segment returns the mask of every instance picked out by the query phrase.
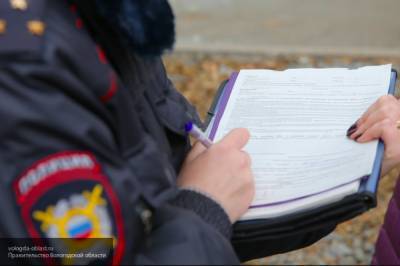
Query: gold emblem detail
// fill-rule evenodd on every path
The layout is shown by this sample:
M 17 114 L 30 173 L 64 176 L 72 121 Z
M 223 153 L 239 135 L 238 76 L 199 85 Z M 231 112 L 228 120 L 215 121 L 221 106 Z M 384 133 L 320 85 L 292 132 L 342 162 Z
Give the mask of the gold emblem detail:
M 10 0 L 10 3 L 12 8 L 17 10 L 24 11 L 28 8 L 28 5 L 27 0 Z
M 0 20 L 0 34 L 4 34 L 6 31 L 7 24 L 5 20 L 1 19 Z
M 28 21 L 27 26 L 30 33 L 34 35 L 39 36 L 43 35 L 44 32 L 46 27 L 45 23 L 41 22 L 43 21 L 35 20 L 30 20 L 32 21 Z

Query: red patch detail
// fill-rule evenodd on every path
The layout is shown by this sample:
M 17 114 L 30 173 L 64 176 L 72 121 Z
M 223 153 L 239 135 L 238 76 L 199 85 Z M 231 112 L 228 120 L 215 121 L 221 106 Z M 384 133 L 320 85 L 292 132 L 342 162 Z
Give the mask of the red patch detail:
M 82 29 L 83 27 L 83 22 L 81 18 L 77 18 L 75 21 L 75 25 L 78 29 Z
M 86 239 L 90 236 L 91 232 L 89 232 L 76 236 L 76 238 L 81 239 Z
M 107 62 L 107 58 L 104 51 L 100 46 L 96 45 L 96 49 L 98 56 L 99 59 L 101 63 L 106 64 L 107 64 L 108 60 Z
M 13 187 L 19 204 L 22 204 L 36 186 L 40 186 L 43 182 L 57 174 L 61 174 L 65 171 L 82 170 L 88 170 L 94 173 L 100 173 L 100 167 L 96 162 L 94 156 L 89 153 L 83 152 L 62 152 L 47 157 L 39 161 L 22 173 L 13 183 Z
M 110 84 L 107 92 L 102 96 L 100 98 L 103 103 L 105 103 L 107 102 L 114 96 L 118 89 L 117 78 L 115 74 L 113 73 L 111 73 L 110 76 Z
M 37 162 L 15 181 L 13 185 L 21 211 L 22 218 L 31 237 L 39 240 L 41 237 L 34 224 L 31 215 L 31 210 L 40 198 L 52 189 L 58 186 L 79 180 L 90 180 L 95 181 L 102 185 L 110 200 L 116 221 L 116 234 L 118 240 L 113 259 L 113 264 L 119 264 L 122 258 L 123 252 L 125 248 L 125 241 L 124 237 L 122 213 L 121 207 L 118 199 L 111 185 L 106 177 L 102 174 L 100 165 L 96 162 L 95 158 L 92 154 L 85 152 L 75 152 L 69 151 L 55 154 Z M 93 160 L 94 164 L 92 167 L 79 167 L 68 169 L 63 169 L 43 177 L 39 182 L 35 184 L 22 196 L 18 184 L 26 175 L 30 171 L 34 170 L 47 163 L 64 158 L 69 158 L 74 155 L 79 156 L 85 155 L 88 156 Z

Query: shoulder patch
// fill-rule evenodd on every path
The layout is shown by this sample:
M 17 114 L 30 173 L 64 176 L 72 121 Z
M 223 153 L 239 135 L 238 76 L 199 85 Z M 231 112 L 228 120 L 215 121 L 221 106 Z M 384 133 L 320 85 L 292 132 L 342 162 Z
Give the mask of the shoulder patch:
M 39 50 L 43 41 L 43 36 L 45 33 L 46 25 L 43 19 L 47 0 L 2 0 L 0 3 L 0 54 L 5 53 L 26 52 Z
M 90 238 L 105 239 L 112 239 L 113 248 L 113 264 L 119 264 L 124 248 L 124 240 L 122 215 L 119 201 L 108 180 L 102 172 L 100 165 L 92 154 L 84 152 L 62 152 L 43 159 L 33 165 L 14 181 L 13 188 L 17 203 L 20 209 L 21 216 L 31 238 L 40 240 L 44 244 L 57 248 L 58 252 L 70 254 L 99 251 L 98 241 L 87 242 Z M 92 261 L 70 261 L 62 260 L 67 258 L 61 258 L 62 263 L 70 262 L 74 264 Z

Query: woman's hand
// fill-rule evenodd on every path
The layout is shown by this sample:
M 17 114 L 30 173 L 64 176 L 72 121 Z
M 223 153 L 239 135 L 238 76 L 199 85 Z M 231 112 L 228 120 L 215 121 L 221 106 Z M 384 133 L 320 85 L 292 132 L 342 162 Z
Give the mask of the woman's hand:
M 363 114 L 359 120 L 348 129 L 347 134 L 348 137 L 360 143 L 365 143 L 377 139 L 381 139 L 384 143 L 385 147 L 385 151 L 382 169 L 382 176 L 386 175 L 391 169 L 400 164 L 400 131 L 398 128 L 400 121 L 400 101 L 391 95 L 381 97 Z
M 254 182 L 252 173 L 250 156 L 245 152 L 241 150 L 249 140 L 249 132 L 244 129 L 234 129 L 219 142 L 212 145 L 209 149 L 205 149 L 200 143 L 196 143 L 186 159 L 180 173 L 177 181 L 179 187 L 185 188 L 194 188 L 209 195 L 223 207 L 228 215 L 232 223 L 238 220 L 247 210 L 254 196 Z

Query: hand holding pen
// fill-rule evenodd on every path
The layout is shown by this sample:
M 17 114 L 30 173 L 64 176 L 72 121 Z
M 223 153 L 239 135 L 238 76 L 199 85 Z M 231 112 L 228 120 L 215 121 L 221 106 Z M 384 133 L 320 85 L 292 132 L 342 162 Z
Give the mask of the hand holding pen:
M 187 156 L 178 177 L 177 183 L 180 188 L 184 189 L 193 190 L 205 195 L 217 202 L 225 211 L 232 223 L 238 220 L 247 210 L 254 196 L 254 182 L 251 169 L 251 162 L 250 157 L 246 152 L 241 149 L 247 144 L 249 137 L 249 132 L 244 129 L 237 129 L 233 130 L 219 142 L 213 144 L 199 128 L 188 125 L 187 126 L 188 133 L 198 140 Z
M 213 143 L 212 142 L 206 135 L 203 131 L 192 122 L 189 122 L 185 124 L 185 129 L 187 133 L 200 142 L 207 148 L 211 147 Z

